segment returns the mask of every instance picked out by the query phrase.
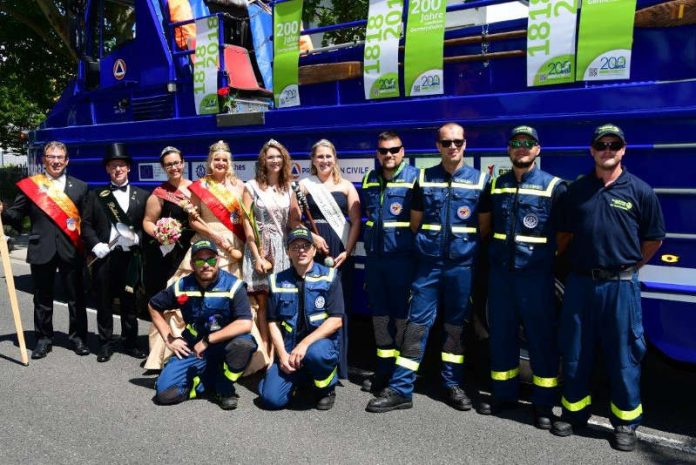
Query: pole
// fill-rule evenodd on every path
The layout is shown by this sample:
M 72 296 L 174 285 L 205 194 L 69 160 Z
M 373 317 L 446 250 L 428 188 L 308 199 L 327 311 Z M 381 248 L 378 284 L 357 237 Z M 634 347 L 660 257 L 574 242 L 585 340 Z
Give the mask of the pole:
M 0 216 L 0 231 L 2 238 L 0 241 L 0 254 L 2 257 L 3 268 L 7 285 L 11 309 L 12 311 L 19 345 L 21 361 L 23 365 L 28 366 L 29 362 L 19 310 L 15 285 L 14 278 L 11 266 L 9 251 L 4 235 L 4 228 Z

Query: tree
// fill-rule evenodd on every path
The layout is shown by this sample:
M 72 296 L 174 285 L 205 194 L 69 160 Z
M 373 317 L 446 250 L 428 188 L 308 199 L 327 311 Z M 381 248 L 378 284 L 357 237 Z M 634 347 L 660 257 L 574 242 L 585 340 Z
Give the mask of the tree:
M 21 132 L 35 128 L 45 117 L 70 79 L 74 76 L 76 68 L 76 57 L 69 45 L 69 21 L 65 11 L 75 2 L 68 0 L 0 0 L 0 146 L 9 149 L 22 150 L 24 143 L 20 136 Z
M 304 0 L 303 5 L 303 20 L 308 24 L 315 24 L 322 26 L 347 22 L 364 19 L 367 19 L 368 14 L 369 0 L 361 0 L 343 1 L 337 0 L 333 2 L 324 0 Z M 365 27 L 352 28 L 329 32 L 323 35 L 322 46 L 338 43 L 344 43 L 358 41 L 364 39 Z

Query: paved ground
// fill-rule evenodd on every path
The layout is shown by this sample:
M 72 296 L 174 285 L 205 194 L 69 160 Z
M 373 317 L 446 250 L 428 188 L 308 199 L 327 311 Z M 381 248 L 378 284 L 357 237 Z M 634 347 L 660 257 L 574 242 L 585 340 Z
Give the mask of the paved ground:
M 345 381 L 339 389 L 335 408 L 327 413 L 313 410 L 308 398 L 299 402 L 291 409 L 279 412 L 265 412 L 255 405 L 257 378 L 244 379 L 238 390 L 241 397 L 239 410 L 226 413 L 207 400 L 196 400 L 172 407 L 158 407 L 152 403 L 154 375 L 144 374 L 137 361 L 118 352 L 109 363 L 97 364 L 95 354 L 80 358 L 67 349 L 67 309 L 60 303 L 55 310 L 56 346 L 46 359 L 31 362 L 27 368 L 18 363 L 19 357 L 4 279 L 0 279 L 0 413 L 0 464 L 165 463 L 267 463 L 488 464 L 673 464 L 696 463 L 696 401 L 696 369 L 667 363 L 654 353 L 646 361 L 644 384 L 645 427 L 641 428 L 638 451 L 629 455 L 609 448 L 605 397 L 599 396 L 589 434 L 560 439 L 530 426 L 531 415 L 525 407 L 502 418 L 483 417 L 473 412 L 458 412 L 439 402 L 429 380 L 422 382 L 412 410 L 376 415 L 363 412 L 369 398 L 354 382 Z M 30 282 L 21 247 L 13 253 L 13 266 L 19 289 L 19 298 L 28 345 L 33 347 Z M 90 331 L 95 331 L 95 315 L 90 312 Z M 93 352 L 97 350 L 95 336 L 88 341 Z M 144 344 L 147 327 L 143 322 L 140 329 Z

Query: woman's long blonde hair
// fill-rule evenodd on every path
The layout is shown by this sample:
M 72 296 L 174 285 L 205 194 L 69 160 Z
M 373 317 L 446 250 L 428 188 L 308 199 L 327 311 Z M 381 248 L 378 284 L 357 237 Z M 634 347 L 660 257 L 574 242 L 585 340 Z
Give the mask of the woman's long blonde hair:
M 310 171 L 312 175 L 317 175 L 318 171 L 314 165 L 313 160 L 316 154 L 317 149 L 321 147 L 325 147 L 329 149 L 332 153 L 334 157 L 335 163 L 332 172 L 332 176 L 335 183 L 339 183 L 341 181 L 342 177 L 337 154 L 335 147 L 329 140 L 325 139 L 321 139 L 313 145 L 311 150 L 310 157 L 312 160 Z
M 234 184 L 237 178 L 234 172 L 232 154 L 229 146 L 225 141 L 219 140 L 210 146 L 208 156 L 206 163 L 206 175 L 212 175 L 212 163 L 213 157 L 216 153 L 221 152 L 228 154 L 228 167 L 227 172 L 225 177 L 229 180 Z
M 278 183 L 281 190 L 286 191 L 289 187 L 290 181 L 292 180 L 291 173 L 291 159 L 288 151 L 284 145 L 273 139 L 269 139 L 262 147 L 259 154 L 256 167 L 256 181 L 260 186 L 264 187 L 268 186 L 267 167 L 266 169 L 267 152 L 269 148 L 275 148 L 282 154 L 283 165 L 279 175 Z

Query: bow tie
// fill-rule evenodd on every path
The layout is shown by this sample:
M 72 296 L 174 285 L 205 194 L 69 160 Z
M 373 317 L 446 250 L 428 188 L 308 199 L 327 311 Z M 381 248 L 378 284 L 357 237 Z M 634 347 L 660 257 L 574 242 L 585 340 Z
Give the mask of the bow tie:
M 112 191 L 115 191 L 120 190 L 125 192 L 127 190 L 128 184 L 128 183 L 125 184 L 121 186 L 117 186 L 112 184 L 109 185 L 109 189 Z

